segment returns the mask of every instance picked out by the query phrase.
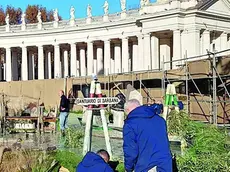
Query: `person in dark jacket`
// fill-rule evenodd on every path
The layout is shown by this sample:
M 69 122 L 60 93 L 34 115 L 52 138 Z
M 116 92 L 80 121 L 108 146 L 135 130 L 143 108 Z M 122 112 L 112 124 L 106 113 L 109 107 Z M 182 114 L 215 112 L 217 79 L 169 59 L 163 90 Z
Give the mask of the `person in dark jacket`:
M 60 117 L 60 127 L 62 135 L 66 134 L 64 132 L 67 127 L 68 118 L 69 110 L 69 101 L 65 95 L 64 96 L 64 91 L 62 90 L 59 91 L 60 100 L 60 104 L 59 108 L 60 114 L 59 119 Z
M 92 152 L 88 152 L 84 157 L 83 159 L 78 165 L 76 169 L 76 172 L 113 172 L 113 170 L 108 164 L 110 157 L 107 151 L 102 149 L 96 153 Z
M 132 172 L 133 170 L 136 172 L 155 172 L 153 171 L 162 172 L 172 172 L 172 158 L 169 143 L 167 131 L 166 122 L 163 118 L 152 111 L 151 107 L 145 106 L 141 106 L 138 100 L 134 99 L 128 101 L 125 105 L 125 110 L 128 115 L 123 128 L 123 137 L 124 141 L 123 146 L 125 165 L 126 172 Z

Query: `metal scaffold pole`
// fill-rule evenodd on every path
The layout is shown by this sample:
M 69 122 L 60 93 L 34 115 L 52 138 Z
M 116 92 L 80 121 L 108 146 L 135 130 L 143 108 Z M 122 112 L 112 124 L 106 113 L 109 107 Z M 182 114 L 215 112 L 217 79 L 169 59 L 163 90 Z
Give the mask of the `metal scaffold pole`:
M 186 101 L 187 105 L 187 112 L 190 116 L 189 111 L 189 97 L 188 84 L 188 79 L 189 81 L 188 75 L 188 71 L 189 73 L 188 68 L 187 55 L 187 50 L 186 52 L 185 58 L 186 72 L 186 97 L 187 101 L 186 99 L 187 103 Z
M 165 96 L 165 66 L 164 68 L 165 62 L 164 63 L 164 58 L 163 56 L 162 67 L 162 71 L 163 75 L 162 80 L 162 95 Z
M 213 93 L 213 110 L 212 108 L 213 112 L 213 124 L 217 125 L 218 124 L 217 119 L 217 87 L 216 78 L 217 76 L 215 68 L 216 68 L 216 57 L 214 52 L 213 57 L 213 63 L 212 67 L 213 77 L 213 91 L 212 89 Z

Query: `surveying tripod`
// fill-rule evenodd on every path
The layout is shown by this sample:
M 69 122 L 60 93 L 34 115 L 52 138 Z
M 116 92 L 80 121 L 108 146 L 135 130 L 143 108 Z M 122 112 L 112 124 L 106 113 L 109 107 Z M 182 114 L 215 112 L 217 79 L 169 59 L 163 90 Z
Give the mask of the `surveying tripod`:
M 87 114 L 86 122 L 85 133 L 83 149 L 83 155 L 84 155 L 89 151 L 91 151 L 92 134 L 93 116 L 93 110 L 95 110 L 95 109 L 91 103 L 89 106 L 88 104 L 88 108 L 86 112 Z M 111 158 L 112 156 L 112 152 L 111 147 L 108 130 L 107 121 L 106 119 L 104 105 L 100 104 L 102 105 L 99 105 L 100 113 L 103 126 L 104 134 L 106 145 L 107 150 L 110 155 Z M 101 86 L 99 81 L 98 83 L 98 79 L 94 76 L 90 86 L 90 98 L 94 98 L 94 97 L 96 94 L 98 98 L 101 98 L 102 97 Z M 97 107 L 96 109 L 98 109 Z
M 178 98 L 177 98 L 175 86 L 172 84 L 168 84 L 167 87 L 165 99 L 164 106 L 164 110 L 162 116 L 165 120 L 167 120 L 167 116 L 170 112 L 171 111 L 170 108 L 174 103 L 175 109 L 178 113 L 179 112 L 178 103 Z

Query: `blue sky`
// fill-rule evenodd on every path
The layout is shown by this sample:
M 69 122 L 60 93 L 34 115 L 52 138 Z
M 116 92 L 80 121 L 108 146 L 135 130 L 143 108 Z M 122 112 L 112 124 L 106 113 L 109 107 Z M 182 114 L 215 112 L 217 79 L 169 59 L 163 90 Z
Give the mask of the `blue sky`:
M 103 5 L 105 0 L 54 0 L 0 0 L 0 6 L 1 6 L 5 9 L 6 5 L 11 5 L 15 7 L 19 7 L 23 10 L 25 10 L 25 9 L 28 4 L 33 5 L 41 5 L 47 8 L 48 9 L 53 9 L 57 8 L 59 12 L 59 13 L 63 18 L 64 19 L 68 19 L 69 17 L 69 13 L 70 7 L 72 4 L 75 8 L 75 15 L 77 18 L 81 18 L 86 16 L 86 8 L 89 3 L 92 7 L 92 12 L 93 16 L 103 15 Z M 120 0 L 108 0 L 109 4 L 109 13 L 113 13 L 121 11 L 120 10 Z M 127 4 L 127 9 L 132 8 L 138 7 L 139 3 L 140 0 L 126 0 Z

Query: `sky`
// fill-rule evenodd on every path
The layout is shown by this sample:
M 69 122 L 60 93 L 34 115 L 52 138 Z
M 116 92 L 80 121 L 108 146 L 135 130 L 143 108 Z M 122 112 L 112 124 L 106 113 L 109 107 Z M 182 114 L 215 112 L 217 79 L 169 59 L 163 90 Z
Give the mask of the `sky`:
M 59 13 L 59 15 L 63 17 L 63 19 L 69 19 L 70 15 L 70 7 L 73 5 L 75 8 L 75 17 L 77 18 L 81 18 L 86 17 L 86 12 L 87 4 L 90 4 L 92 7 L 92 15 L 94 16 L 103 15 L 103 5 L 105 1 L 106 0 L 55 0 L 0 0 L 0 6 L 1 6 L 5 9 L 7 5 L 10 5 L 14 7 L 19 7 L 24 11 L 26 8 L 28 4 L 33 5 L 41 5 L 49 10 L 57 8 Z M 120 12 L 120 0 L 108 0 L 109 6 L 109 13 L 113 13 Z M 127 5 L 127 9 L 133 8 L 137 8 L 139 6 L 140 0 L 126 0 Z

